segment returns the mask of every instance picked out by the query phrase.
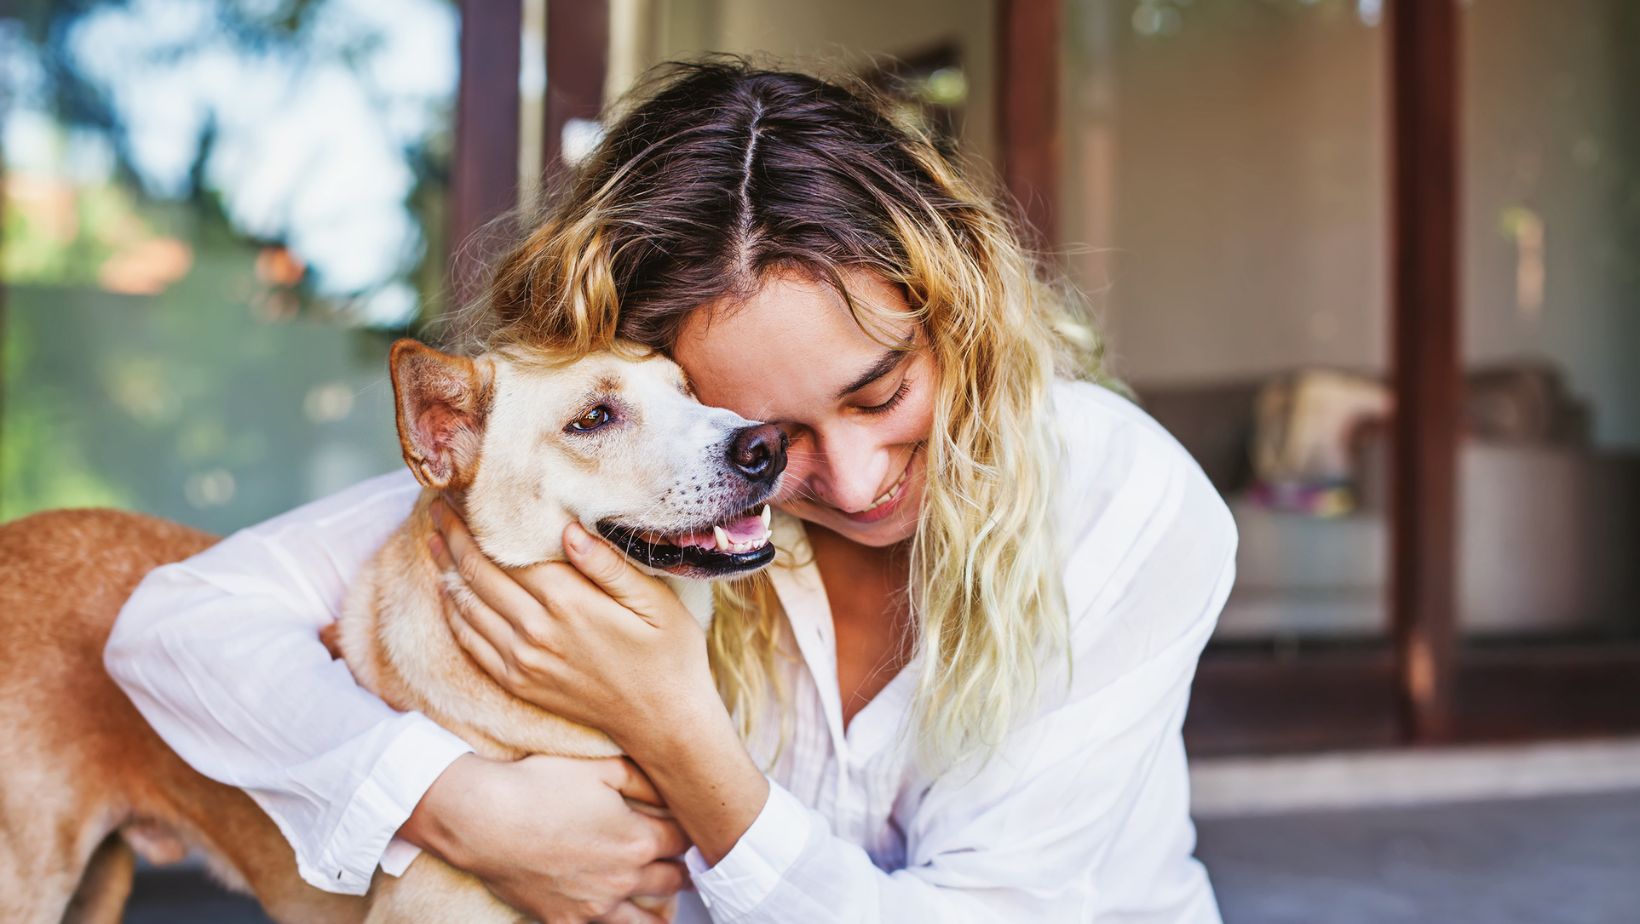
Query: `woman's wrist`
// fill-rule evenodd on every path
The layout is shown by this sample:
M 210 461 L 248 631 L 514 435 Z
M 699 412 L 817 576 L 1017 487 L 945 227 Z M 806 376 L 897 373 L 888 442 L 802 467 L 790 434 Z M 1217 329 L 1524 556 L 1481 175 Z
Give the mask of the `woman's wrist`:
M 732 724 L 707 668 L 703 651 L 699 676 L 681 678 L 640 689 L 635 684 L 627 689 L 637 696 L 623 709 L 594 724 L 608 735 L 623 752 L 642 765 L 644 756 L 673 752 L 678 746 L 687 746 L 700 729 L 720 723 Z
M 674 712 L 673 721 L 634 743 L 628 754 L 645 771 L 687 835 L 709 865 L 714 865 L 732 849 L 762 810 L 769 793 L 769 782 L 746 750 L 729 715 L 715 695 L 710 704 L 697 705 L 693 710 Z
M 466 797 L 479 790 L 476 780 L 491 761 L 470 752 L 457 758 L 430 786 L 397 832 L 397 836 L 459 868 L 464 868 L 459 833 L 450 820 L 467 816 Z

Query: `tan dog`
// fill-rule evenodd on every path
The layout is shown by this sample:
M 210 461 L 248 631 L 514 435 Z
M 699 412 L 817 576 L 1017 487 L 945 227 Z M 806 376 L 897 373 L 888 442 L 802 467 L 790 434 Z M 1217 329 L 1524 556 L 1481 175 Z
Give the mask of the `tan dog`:
M 766 508 L 786 459 L 780 431 L 694 402 L 678 367 L 661 357 L 631 359 L 608 353 L 562 362 L 514 350 L 468 360 L 400 340 L 390 358 L 404 458 L 426 488 L 410 516 L 365 567 L 347 600 L 334 637 L 354 676 L 396 708 L 421 710 L 492 758 L 538 753 L 592 757 L 618 753 L 608 737 L 511 697 L 468 660 L 447 629 L 439 592 L 442 576 L 427 552 L 430 501 L 442 494 L 461 510 L 479 545 L 497 562 L 514 567 L 562 558 L 561 531 L 573 519 L 604 536 L 647 572 L 663 576 L 704 626 L 710 618 L 710 579 L 761 569 L 773 559 Z M 513 922 L 521 915 L 499 903 L 479 882 L 424 854 L 398 879 L 379 874 L 365 899 L 323 893 L 300 880 L 291 850 L 267 817 L 244 793 L 201 777 L 166 748 L 107 677 L 100 656 L 116 613 L 143 573 L 206 548 L 213 538 L 166 521 L 113 511 L 61 511 L 30 516 L 0 528 L 0 737 L 10 755 L 0 767 L 0 920 L 8 924 L 118 921 L 130 887 L 134 850 L 162 863 L 199 848 L 222 880 L 250 892 L 280 922 Z

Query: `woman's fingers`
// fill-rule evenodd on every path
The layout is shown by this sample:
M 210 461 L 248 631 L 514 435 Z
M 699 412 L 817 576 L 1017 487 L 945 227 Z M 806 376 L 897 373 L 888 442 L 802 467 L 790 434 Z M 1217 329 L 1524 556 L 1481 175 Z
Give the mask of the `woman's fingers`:
M 491 561 L 477 545 L 459 517 L 447 512 L 435 518 L 435 523 L 441 523 L 440 530 L 429 543 L 435 562 L 444 570 L 454 570 L 471 591 L 494 611 L 507 619 L 526 637 L 535 629 L 531 617 L 541 615 L 542 605 L 508 573 Z M 434 510 L 442 508 L 442 501 L 434 501 Z
M 609 772 L 608 783 L 624 797 L 629 800 L 659 807 L 665 805 L 652 783 L 634 761 L 624 757 L 607 758 Z
M 596 538 L 578 523 L 572 522 L 566 528 L 563 535 L 566 556 L 574 567 L 619 603 L 646 618 L 653 618 L 655 611 L 656 591 L 663 587 L 659 580 L 643 573 L 611 545 Z
M 514 652 L 519 643 L 513 626 L 474 595 L 465 593 L 457 594 L 445 593 L 452 605 L 448 623 L 458 643 L 487 674 L 504 685 L 512 674 L 511 663 L 501 652 Z
M 649 864 L 640 870 L 637 888 L 633 890 L 633 895 L 654 898 L 664 898 L 675 894 L 688 886 L 689 878 L 683 863 L 675 860 L 660 860 Z
M 654 855 L 658 857 L 674 857 L 682 854 L 689 849 L 690 843 L 682 828 L 675 820 L 657 818 L 643 813 L 636 813 L 635 821 L 648 829 L 650 834 L 654 839 Z
M 664 919 L 639 907 L 630 901 L 626 901 L 619 905 L 609 913 L 596 919 L 594 924 L 667 924 Z

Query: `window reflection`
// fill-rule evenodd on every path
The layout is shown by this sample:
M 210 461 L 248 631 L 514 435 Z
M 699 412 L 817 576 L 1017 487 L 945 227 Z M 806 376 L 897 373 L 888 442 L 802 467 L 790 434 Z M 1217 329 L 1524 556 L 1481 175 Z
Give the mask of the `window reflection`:
M 1462 7 L 1463 217 L 1462 327 L 1466 392 L 1464 429 L 1459 448 L 1460 622 L 1471 639 L 1554 638 L 1588 640 L 1640 636 L 1632 605 L 1640 591 L 1640 391 L 1640 173 L 1640 72 L 1633 51 L 1640 39 L 1640 8 L 1627 0 L 1589 0 L 1547 5 L 1525 0 L 1477 0 Z
M 1143 405 L 1186 446 L 1227 499 L 1241 531 L 1237 584 L 1219 622 L 1217 641 L 1263 647 L 1301 642 L 1378 642 L 1387 635 L 1388 510 L 1385 470 L 1392 399 L 1388 383 L 1384 31 L 1379 4 L 1341 0 L 1240 0 L 1212 3 L 1177 0 L 1103 0 L 1065 3 L 1068 67 L 1063 119 L 1067 146 L 1061 237 L 1076 244 L 1068 260 L 1079 285 L 1098 296 L 1115 372 L 1132 386 Z

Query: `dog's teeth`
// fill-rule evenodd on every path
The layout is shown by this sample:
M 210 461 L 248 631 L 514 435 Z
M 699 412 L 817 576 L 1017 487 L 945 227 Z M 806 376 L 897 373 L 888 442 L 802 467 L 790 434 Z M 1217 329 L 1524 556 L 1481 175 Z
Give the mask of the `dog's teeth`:
M 729 550 L 732 544 L 725 530 L 720 526 L 714 526 L 714 538 L 717 549 L 722 550 Z
M 766 533 L 770 530 L 772 514 L 770 505 L 764 504 L 760 512 L 760 517 Z

